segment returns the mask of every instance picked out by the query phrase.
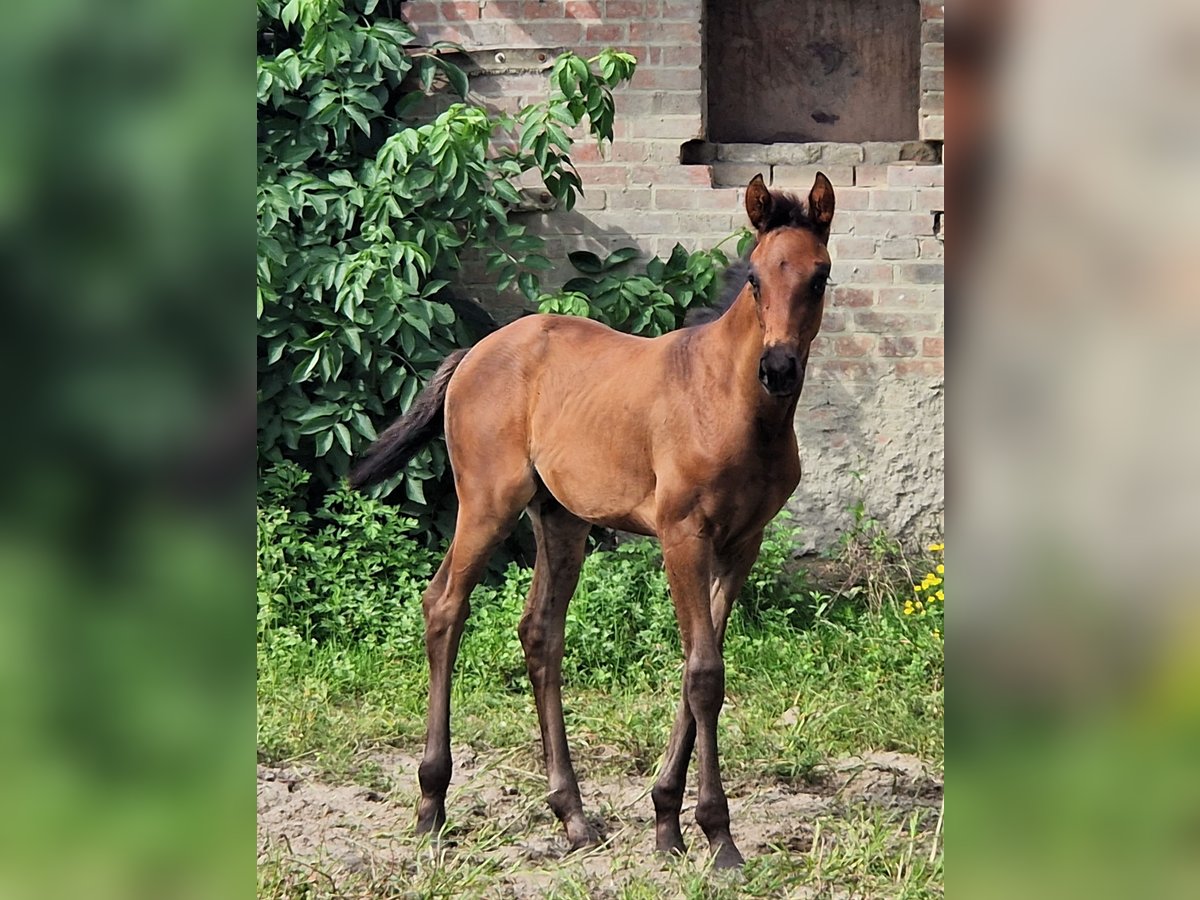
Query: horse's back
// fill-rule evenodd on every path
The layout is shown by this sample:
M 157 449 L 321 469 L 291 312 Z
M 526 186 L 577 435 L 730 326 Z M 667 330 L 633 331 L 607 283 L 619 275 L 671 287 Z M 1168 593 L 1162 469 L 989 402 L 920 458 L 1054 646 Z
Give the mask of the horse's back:
M 664 340 L 626 336 L 590 319 L 543 315 L 521 318 L 484 339 L 464 358 L 449 387 L 446 432 L 456 473 L 485 456 L 521 454 L 554 495 L 572 512 L 591 521 L 643 530 L 639 510 L 654 493 L 651 448 L 655 406 L 661 390 Z

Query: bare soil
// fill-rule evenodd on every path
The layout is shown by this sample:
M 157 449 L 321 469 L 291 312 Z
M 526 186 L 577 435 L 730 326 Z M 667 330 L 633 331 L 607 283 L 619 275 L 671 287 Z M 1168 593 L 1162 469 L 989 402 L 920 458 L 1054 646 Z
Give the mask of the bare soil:
M 388 747 L 368 753 L 355 783 L 328 783 L 307 766 L 257 768 L 258 850 L 260 862 L 309 867 L 315 883 L 326 879 L 331 886 L 352 873 L 395 884 L 417 877 L 431 855 L 463 865 L 481 865 L 489 869 L 487 896 L 541 897 L 569 865 L 582 881 L 662 877 L 664 862 L 653 851 L 653 810 L 646 777 L 581 775 L 584 803 L 604 843 L 584 853 L 568 854 L 561 829 L 544 802 L 545 776 L 528 765 L 528 755 L 498 751 L 482 754 L 462 746 L 454 750 L 455 772 L 446 807 L 453 827 L 440 846 L 434 847 L 413 837 L 419 755 Z M 813 820 L 865 805 L 902 810 L 940 806 L 943 781 L 917 757 L 881 752 L 839 760 L 799 783 L 734 781 L 727 785 L 735 838 L 746 857 L 775 852 L 807 853 L 813 845 Z M 705 840 L 693 820 L 694 789 L 684 800 L 684 836 L 690 848 L 703 848 Z

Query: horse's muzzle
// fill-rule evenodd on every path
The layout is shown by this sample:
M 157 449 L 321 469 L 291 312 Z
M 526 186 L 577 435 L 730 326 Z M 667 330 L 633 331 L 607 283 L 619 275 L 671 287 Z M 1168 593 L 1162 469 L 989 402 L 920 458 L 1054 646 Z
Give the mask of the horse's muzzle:
M 759 380 L 770 395 L 781 397 L 790 396 L 797 392 L 801 383 L 801 371 L 796 349 L 779 344 L 768 347 L 761 355 L 759 369 Z

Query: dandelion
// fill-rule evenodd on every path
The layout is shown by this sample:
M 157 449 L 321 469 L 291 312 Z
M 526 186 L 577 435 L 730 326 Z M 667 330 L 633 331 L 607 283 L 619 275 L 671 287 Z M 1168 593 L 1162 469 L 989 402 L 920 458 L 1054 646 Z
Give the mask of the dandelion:
M 936 599 L 944 602 L 944 591 L 939 589 L 935 595 Z
M 931 552 L 940 552 L 944 550 L 944 543 L 937 543 L 929 545 L 928 550 Z
M 936 573 L 939 575 L 944 575 L 944 564 L 938 564 L 936 568 Z

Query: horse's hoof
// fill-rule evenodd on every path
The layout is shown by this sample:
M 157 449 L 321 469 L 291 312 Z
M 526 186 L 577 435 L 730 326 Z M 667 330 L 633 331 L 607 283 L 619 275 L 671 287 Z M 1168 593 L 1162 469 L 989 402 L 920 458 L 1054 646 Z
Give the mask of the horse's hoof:
M 443 809 L 431 809 L 418 815 L 416 830 L 417 836 L 430 835 L 434 840 L 440 836 L 446 825 L 446 817 Z
M 567 827 L 567 833 L 569 845 L 569 852 L 583 851 L 597 846 L 602 842 L 595 829 L 585 821 L 577 824 L 573 823 Z
M 659 853 L 680 856 L 686 855 L 686 846 L 680 833 L 677 832 L 673 834 L 658 836 L 656 840 L 656 851 Z
M 744 858 L 733 843 L 723 842 L 715 848 L 714 867 L 718 869 L 732 869 L 741 867 L 744 863 Z

